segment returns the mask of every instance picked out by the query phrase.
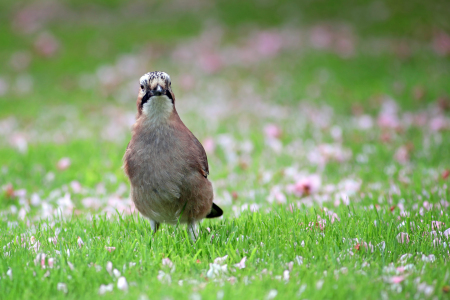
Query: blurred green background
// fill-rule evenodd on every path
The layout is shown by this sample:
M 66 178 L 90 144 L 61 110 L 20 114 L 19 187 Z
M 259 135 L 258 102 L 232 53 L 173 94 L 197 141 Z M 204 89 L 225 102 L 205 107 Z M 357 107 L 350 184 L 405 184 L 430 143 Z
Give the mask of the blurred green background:
M 328 77 L 326 88 L 322 88 L 320 100 L 346 112 L 356 103 L 373 107 L 373 97 L 382 94 L 390 94 L 404 106 L 417 109 L 449 92 L 448 32 L 450 28 L 448 17 L 450 10 L 448 1 L 312 1 L 3 1 L 0 5 L 1 43 L 0 55 L 2 87 L 1 92 L 1 117 L 10 115 L 33 116 L 47 105 L 72 104 L 88 109 L 99 106 L 104 102 L 112 99 L 117 87 L 116 82 L 107 89 L 94 81 L 90 87 L 80 90 L 80 76 L 87 73 L 99 76 L 99 68 L 113 64 L 123 55 L 139 56 L 137 63 L 141 68 L 128 67 L 127 74 L 115 73 L 119 80 L 138 78 L 145 70 L 164 69 L 176 78 L 189 73 L 198 80 L 203 68 L 197 63 L 216 59 L 214 55 L 221 56 L 216 63 L 222 66 L 210 76 L 221 77 L 231 85 L 238 80 L 251 80 L 263 95 L 265 89 L 271 89 L 272 75 L 280 78 L 270 100 L 284 102 L 297 102 L 303 98 L 308 98 L 307 87 L 316 84 L 324 70 Z M 255 64 L 245 65 L 226 62 L 231 58 L 221 53 L 224 47 L 248 47 L 252 43 L 274 43 L 273 55 Z M 188 67 L 187 61 L 174 61 L 173 52 L 190 38 L 192 44 L 205 43 L 203 57 Z M 259 31 L 273 31 L 274 37 L 268 37 L 266 41 L 250 40 Z M 299 45 L 288 47 L 277 40 L 282 31 L 285 39 Z M 415 88 L 422 88 L 426 95 L 418 100 L 412 97 Z

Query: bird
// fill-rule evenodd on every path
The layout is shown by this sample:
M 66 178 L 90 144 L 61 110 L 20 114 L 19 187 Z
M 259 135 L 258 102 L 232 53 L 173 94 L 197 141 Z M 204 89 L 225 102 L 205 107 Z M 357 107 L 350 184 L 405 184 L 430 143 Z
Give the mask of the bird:
M 130 182 L 131 190 L 130 194 L 137 210 L 149 220 L 152 231 L 156 233 L 161 223 L 176 224 L 180 223 L 187 224 L 187 228 L 190 238 L 195 242 L 198 236 L 198 230 L 197 223 L 204 218 L 215 218 L 223 215 L 223 210 L 213 202 L 213 187 L 208 178 L 209 172 L 209 167 L 206 153 L 202 145 L 190 130 L 184 124 L 178 114 L 175 105 L 175 95 L 172 90 L 170 76 L 164 72 L 157 71 L 144 74 L 139 81 L 139 91 L 137 101 L 137 111 L 136 120 L 132 128 L 132 134 L 123 159 L 123 168 Z

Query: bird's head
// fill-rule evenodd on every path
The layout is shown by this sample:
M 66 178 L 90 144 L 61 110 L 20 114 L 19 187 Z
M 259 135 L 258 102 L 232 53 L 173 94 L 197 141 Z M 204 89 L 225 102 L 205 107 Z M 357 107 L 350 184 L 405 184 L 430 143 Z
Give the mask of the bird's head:
M 171 80 L 169 75 L 164 72 L 155 71 L 147 73 L 140 78 L 140 89 L 137 101 L 138 115 L 144 114 L 144 115 L 152 117 L 161 117 L 159 118 L 167 117 L 171 114 L 174 108 L 175 97 L 171 88 Z

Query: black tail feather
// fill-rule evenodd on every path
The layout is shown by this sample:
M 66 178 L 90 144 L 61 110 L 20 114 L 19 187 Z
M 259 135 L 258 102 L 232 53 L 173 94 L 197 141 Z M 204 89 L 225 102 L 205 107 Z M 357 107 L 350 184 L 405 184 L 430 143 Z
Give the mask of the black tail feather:
M 214 218 L 219 217 L 223 215 L 223 210 L 218 206 L 214 203 L 213 202 L 211 212 L 205 217 L 208 218 Z

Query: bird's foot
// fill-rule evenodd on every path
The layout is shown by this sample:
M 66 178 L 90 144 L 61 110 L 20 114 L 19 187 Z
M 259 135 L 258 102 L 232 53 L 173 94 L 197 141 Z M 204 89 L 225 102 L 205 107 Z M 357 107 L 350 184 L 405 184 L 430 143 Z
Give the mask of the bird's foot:
M 160 226 L 160 223 L 157 222 L 153 220 L 150 220 L 150 225 L 153 232 L 154 233 L 156 233 Z
M 192 241 L 195 243 L 199 234 L 199 232 L 197 224 L 194 222 L 190 222 L 189 224 L 188 222 L 187 228 L 189 235 Z

